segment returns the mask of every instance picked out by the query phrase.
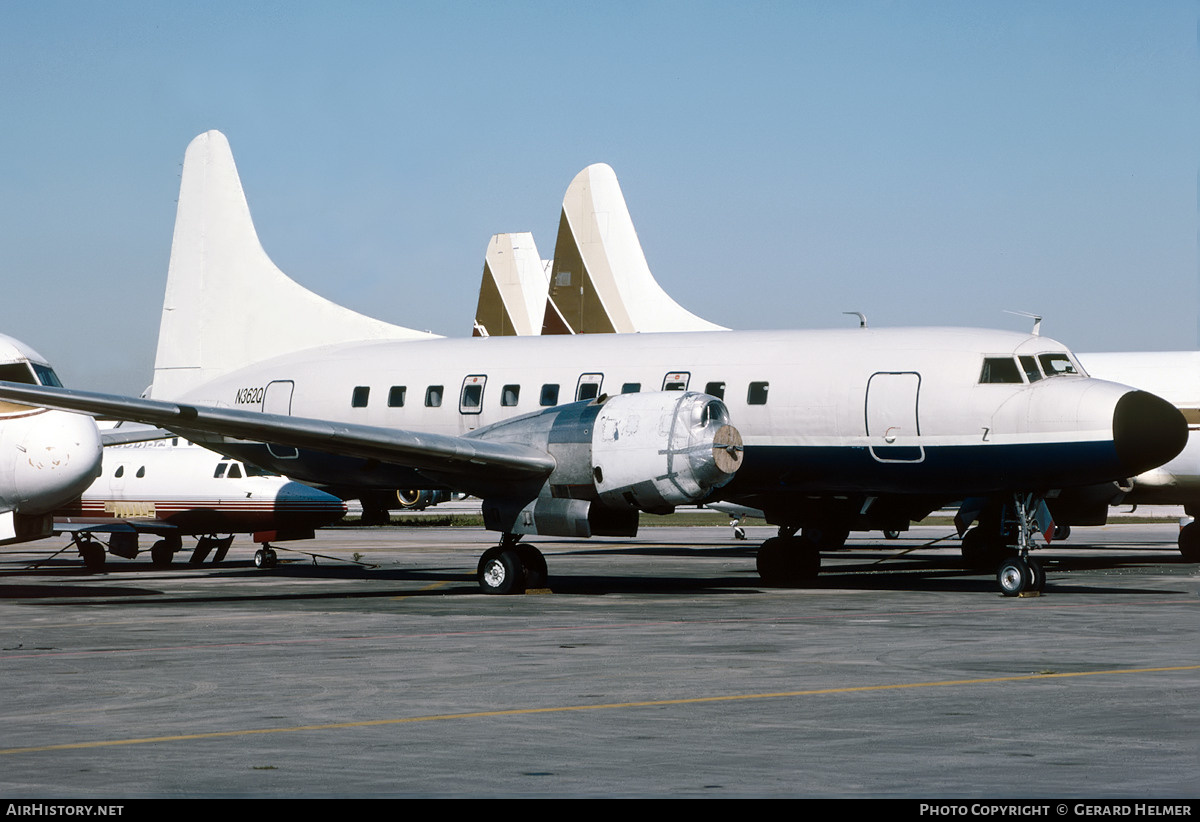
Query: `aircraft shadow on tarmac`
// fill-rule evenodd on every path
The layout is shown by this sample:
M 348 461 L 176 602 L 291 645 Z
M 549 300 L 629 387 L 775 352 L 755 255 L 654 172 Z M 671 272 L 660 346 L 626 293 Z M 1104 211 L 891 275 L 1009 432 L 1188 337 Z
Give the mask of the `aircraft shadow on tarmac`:
M 185 601 L 312 600 L 370 597 L 408 597 L 480 595 L 474 573 L 440 557 L 438 561 L 403 567 L 382 567 L 341 563 L 325 559 L 316 564 L 309 558 L 284 558 L 271 570 L 256 569 L 251 561 L 225 561 L 219 566 L 178 564 L 165 570 L 146 562 L 131 561 L 110 564 L 101 578 L 60 559 L 38 567 L 0 570 L 0 577 L 14 579 L 13 584 L 0 584 L 0 600 L 69 600 L 73 602 Z M 783 590 L 764 586 L 754 568 L 755 549 L 750 546 L 700 546 L 665 543 L 641 544 L 581 544 L 577 550 L 568 543 L 544 543 L 552 566 L 547 590 L 552 594 L 583 596 L 630 594 L 744 595 Z M 907 553 L 851 544 L 848 550 L 824 554 L 821 575 L 794 590 L 849 590 L 995 593 L 994 573 L 964 569 L 956 554 Z M 1127 595 L 1158 595 L 1179 593 L 1161 588 L 1099 585 L 1074 574 L 1111 570 L 1124 577 L 1145 573 L 1175 576 L 1192 575 L 1196 566 L 1177 556 L 1122 547 L 1105 548 L 1103 554 L 1072 555 L 1070 549 L 1038 554 L 1048 574 L 1047 594 L 1121 593 Z M 223 586 L 209 596 L 195 588 L 172 593 L 166 580 L 161 588 L 107 585 L 101 580 L 132 579 L 150 571 L 173 579 L 202 577 Z M 241 584 L 274 580 L 368 581 L 385 584 L 372 590 L 273 591 L 263 587 L 237 587 Z M 717 573 L 707 576 L 699 567 L 684 576 L 654 562 L 669 558 L 694 561 L 736 559 L 745 567 L 714 569 Z M 597 572 L 585 562 L 606 557 L 613 559 L 646 558 L 644 573 L 630 574 L 627 562 L 621 571 Z M 429 584 L 418 590 L 388 586 L 387 582 Z M 63 582 L 61 577 L 79 575 L 78 584 Z

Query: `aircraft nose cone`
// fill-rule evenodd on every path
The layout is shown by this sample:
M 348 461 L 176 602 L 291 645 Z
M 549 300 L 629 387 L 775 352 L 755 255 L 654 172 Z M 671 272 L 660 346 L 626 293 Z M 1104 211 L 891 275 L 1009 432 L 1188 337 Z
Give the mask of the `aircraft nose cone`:
M 1180 453 L 1186 444 L 1188 436 L 1187 424 L 1181 413 L 1172 404 L 1153 394 L 1142 391 L 1132 391 L 1123 395 L 1117 402 L 1113 417 L 1114 442 L 1118 458 L 1132 477 L 1168 462 Z
M 14 470 L 14 483 L 21 503 L 18 507 L 25 513 L 45 513 L 80 495 L 100 473 L 102 449 L 100 437 L 94 421 L 89 417 L 72 413 L 49 411 L 32 416 L 21 446 L 21 453 Z

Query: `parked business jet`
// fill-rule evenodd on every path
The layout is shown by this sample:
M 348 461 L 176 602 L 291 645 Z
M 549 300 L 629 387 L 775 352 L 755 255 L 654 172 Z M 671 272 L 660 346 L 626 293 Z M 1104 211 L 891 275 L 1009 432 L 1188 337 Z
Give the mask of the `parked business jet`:
M 52 533 L 51 511 L 80 494 L 100 472 L 101 440 L 95 422 L 88 416 L 0 401 L 0 545 L 39 539 Z M 0 335 L 0 379 L 10 382 L 38 386 L 61 386 L 58 377 L 46 360 L 25 344 L 11 337 Z
M 193 439 L 205 432 L 215 450 L 300 479 L 373 488 L 445 487 L 480 496 L 486 527 L 503 535 L 480 559 L 477 578 L 486 592 L 509 593 L 544 584 L 547 566 L 539 551 L 519 541 L 526 535 L 633 536 L 640 514 L 721 499 L 762 510 L 784 532 L 760 546 L 756 565 L 765 582 L 786 585 L 816 575 L 820 561 L 818 546 L 805 530 L 890 529 L 966 495 L 1009 500 L 1028 522 L 1048 489 L 1113 481 L 1159 465 L 1180 453 L 1187 426 L 1174 406 L 1149 393 L 1085 377 L 1067 348 L 1042 336 L 1000 331 L 940 328 L 757 332 L 706 332 L 312 342 L 309 348 L 232 366 L 214 365 L 197 339 L 221 339 L 223 350 L 252 349 L 242 329 L 284 323 L 321 300 L 295 284 L 274 290 L 257 283 L 258 276 L 282 277 L 257 243 L 226 140 L 211 131 L 188 147 L 167 294 L 189 291 L 195 298 L 165 306 L 152 400 L 4 383 L 0 397 L 160 425 Z M 254 240 L 257 252 L 234 268 L 177 258 L 226 239 L 205 233 L 190 198 L 194 191 L 237 190 L 244 224 L 226 227 Z M 1045 580 L 1029 553 L 1033 525 L 1020 534 L 1020 554 L 1004 561 L 996 576 L 1005 594 L 1016 594 Z M 205 297 L 232 293 L 231 313 L 215 310 Z M 183 271 L 202 278 L 202 287 L 177 283 Z M 242 289 L 254 290 L 259 300 L 239 299 Z M 1032 380 L 1030 366 L 1054 377 Z M 194 340 L 179 339 L 178 329 L 191 329 Z
M 106 546 L 95 535 L 108 534 L 107 553 L 131 559 L 137 556 L 139 533 L 157 537 L 149 552 L 154 565 L 167 566 L 182 548 L 184 536 L 198 536 L 191 563 L 201 563 L 211 552 L 215 563 L 225 558 L 236 533 L 249 533 L 260 546 L 253 557 L 258 567 L 273 567 L 278 557 L 270 543 L 314 538 L 314 530 L 343 518 L 346 510 L 343 500 L 305 485 L 222 456 L 205 448 L 175 439 L 105 447 L 103 471 L 79 499 L 54 511 L 55 532 L 70 533 L 86 565 L 95 571 L 105 565 Z

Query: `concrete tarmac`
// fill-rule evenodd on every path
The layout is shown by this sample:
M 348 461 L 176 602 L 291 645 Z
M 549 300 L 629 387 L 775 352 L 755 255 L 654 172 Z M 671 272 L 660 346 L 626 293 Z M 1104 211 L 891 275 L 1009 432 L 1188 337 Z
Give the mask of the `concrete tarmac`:
M 4 686 L 0 712 L 0 798 L 496 796 L 1047 798 L 1196 798 L 1200 778 L 1200 575 L 1174 548 L 1177 526 L 1169 524 L 1077 529 L 1069 541 L 1038 552 L 1049 578 L 1041 597 L 1003 598 L 992 576 L 960 571 L 956 541 L 926 545 L 951 529 L 922 526 L 893 541 L 851 535 L 850 550 L 824 555 L 822 578 L 806 589 L 771 589 L 758 584 L 753 551 L 774 529 L 751 527 L 748 542 L 733 541 L 727 527 L 645 528 L 636 540 L 537 539 L 550 568 L 549 591 L 508 598 L 478 594 L 473 567 L 494 536 L 473 527 L 322 530 L 314 541 L 280 545 L 324 555 L 318 559 L 282 551 L 277 569 L 256 571 L 244 536 L 222 564 L 153 569 L 148 561 L 111 558 L 104 573 L 90 574 L 68 553 L 30 570 L 61 543 L 46 541 L 0 551 L 0 658 Z

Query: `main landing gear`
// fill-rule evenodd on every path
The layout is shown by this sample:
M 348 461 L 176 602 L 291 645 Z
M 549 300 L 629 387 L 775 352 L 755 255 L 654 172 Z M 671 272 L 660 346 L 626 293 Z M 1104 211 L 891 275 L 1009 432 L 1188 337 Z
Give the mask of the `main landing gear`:
M 478 562 L 477 575 L 481 591 L 491 594 L 519 594 L 531 589 L 545 588 L 548 580 L 547 564 L 544 555 L 533 545 L 518 542 L 520 535 L 504 534 L 499 545 L 485 551 Z
M 795 527 L 784 526 L 779 529 L 779 535 L 766 541 L 759 547 L 756 562 L 756 568 L 764 584 L 776 587 L 789 587 L 801 585 L 811 581 L 818 576 L 820 568 L 820 554 L 822 550 L 839 550 L 844 546 L 849 530 L 834 528 L 805 528 L 798 536 Z
M 1200 562 L 1200 522 L 1191 522 L 1181 527 L 1178 539 L 1178 549 L 1186 562 Z
M 106 561 L 106 553 L 103 543 L 86 534 L 73 536 L 73 540 L 87 570 L 95 572 L 103 571 Z

